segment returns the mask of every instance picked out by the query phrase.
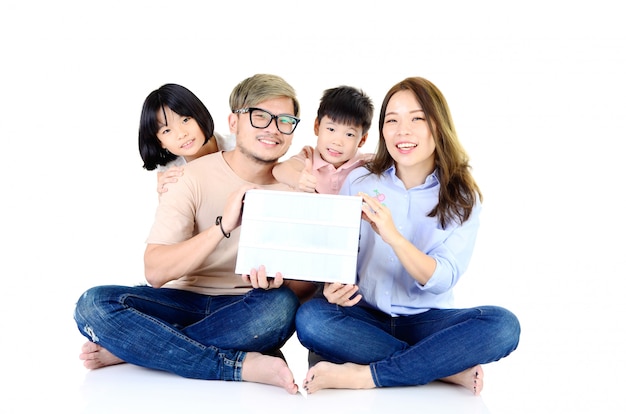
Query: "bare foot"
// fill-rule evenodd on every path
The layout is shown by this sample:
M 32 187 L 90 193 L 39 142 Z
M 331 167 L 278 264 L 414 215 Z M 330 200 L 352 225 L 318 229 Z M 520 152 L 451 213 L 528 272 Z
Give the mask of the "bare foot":
M 447 382 L 463 386 L 473 392 L 476 396 L 480 395 L 483 388 L 483 380 L 484 374 L 481 365 L 477 365 L 473 367 L 454 375 L 447 377 L 441 379 L 441 381 Z
M 83 364 L 87 369 L 96 369 L 117 364 L 123 363 L 125 362 L 101 346 L 89 341 L 82 346 L 79 358 L 84 361 Z
M 242 370 L 242 377 L 243 381 L 254 382 L 283 387 L 289 394 L 297 394 L 298 387 L 295 383 L 293 375 L 291 371 L 284 360 L 280 358 L 261 354 L 256 352 L 248 352 L 244 360 Z
M 336 364 L 324 361 L 321 361 L 311 367 L 307 373 L 304 383 L 303 388 L 310 394 L 322 389 L 336 388 L 349 389 L 368 389 L 375 388 L 375 384 L 372 377 L 370 369 L 368 365 L 359 365 L 352 363 Z

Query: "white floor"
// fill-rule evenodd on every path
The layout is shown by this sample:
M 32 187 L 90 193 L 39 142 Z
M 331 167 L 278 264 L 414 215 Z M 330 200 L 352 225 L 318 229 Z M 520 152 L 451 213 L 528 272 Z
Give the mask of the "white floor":
M 325 390 L 306 397 L 302 394 L 290 395 L 280 388 L 258 384 L 215 381 L 190 380 L 163 373 L 155 372 L 128 365 L 123 365 L 85 373 L 81 381 L 76 384 L 77 400 L 76 409 L 86 413 L 110 413 L 115 412 L 144 413 L 162 413 L 178 411 L 182 405 L 189 412 L 212 412 L 259 413 L 322 413 L 326 412 L 361 413 L 384 413 L 404 410 L 408 407 L 420 407 L 419 412 L 434 413 L 489 413 L 484 401 L 461 388 L 444 384 L 434 384 L 424 387 L 399 388 L 395 389 L 354 391 L 340 390 Z M 299 343 L 290 343 L 285 348 L 286 356 L 296 375 L 300 365 L 304 368 L 306 363 L 306 353 Z
M 526 322 L 519 348 L 507 358 L 483 367 L 485 374 L 485 387 L 481 396 L 476 397 L 462 387 L 441 383 L 434 383 L 419 387 L 367 390 L 324 390 L 309 396 L 288 394 L 280 388 L 260 384 L 191 380 L 126 364 L 90 371 L 86 370 L 78 358 L 79 351 L 84 339 L 78 332 L 72 318 L 76 289 L 64 291 L 33 284 L 24 288 L 31 292 L 32 301 L 23 314 L 18 313 L 18 295 L 9 294 L 7 300 L 0 302 L 0 310 L 3 315 L 0 344 L 0 372 L 4 383 L 0 388 L 0 414 L 58 412 L 65 414 L 82 413 L 149 413 L 198 412 L 275 413 L 386 413 L 410 411 L 431 414 L 447 414 L 472 413 L 480 414 L 539 413 L 625 413 L 626 401 L 623 397 L 624 386 L 620 343 L 607 341 L 599 343 L 586 335 L 572 345 L 571 332 L 553 330 L 554 323 L 548 318 L 522 311 L 520 317 Z M 282 349 L 299 385 L 304 377 L 307 367 L 307 351 L 293 337 Z M 15 288 L 9 288 L 4 292 L 18 292 Z
M 30 409 L 33 405 L 39 409 L 46 406 L 67 413 L 166 413 L 181 412 L 181 407 L 187 412 L 226 412 L 230 410 L 236 413 L 318 413 L 332 412 L 353 413 L 374 413 L 403 412 L 410 406 L 423 413 L 438 414 L 468 413 L 483 414 L 491 413 L 482 397 L 476 397 L 461 387 L 448 384 L 436 383 L 421 387 L 350 391 L 346 390 L 324 390 L 307 396 L 303 394 L 291 395 L 279 388 L 260 384 L 213 381 L 191 380 L 126 364 L 90 371 L 76 369 L 81 363 L 77 360 L 63 371 L 57 371 L 58 378 L 48 378 L 45 392 L 24 392 L 8 412 L 37 412 Z M 284 352 L 296 378 L 303 378 L 306 368 L 306 350 L 294 339 L 285 346 Z
M 0 345 L 3 358 L 0 367 L 3 384 L 0 388 L 0 414 L 56 412 L 65 414 L 84 413 L 219 413 L 223 412 L 246 413 L 312 413 L 321 414 L 333 412 L 354 413 L 378 413 L 403 412 L 409 407 L 414 407 L 416 412 L 434 414 L 459 413 L 494 414 L 499 412 L 490 410 L 485 397 L 476 397 L 462 387 L 440 383 L 420 387 L 368 390 L 325 390 L 306 396 L 302 394 L 292 395 L 280 388 L 261 384 L 232 382 L 192 380 L 165 373 L 124 364 L 91 371 L 85 369 L 77 356 L 85 340 L 79 333 L 72 319 L 74 293 L 65 292 L 54 295 L 47 289 L 33 289 L 35 301 L 24 324 L 11 315 L 16 306 L 4 306 Z M 307 369 L 307 352 L 293 336 L 282 350 L 300 385 Z

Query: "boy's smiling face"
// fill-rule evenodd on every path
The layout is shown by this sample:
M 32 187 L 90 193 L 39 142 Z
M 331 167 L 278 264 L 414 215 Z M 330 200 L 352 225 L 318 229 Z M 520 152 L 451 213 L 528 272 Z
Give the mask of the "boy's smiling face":
M 321 120 L 315 119 L 314 130 L 317 137 L 317 148 L 322 158 L 327 162 L 333 164 L 336 169 L 349 160 L 354 157 L 358 150 L 366 141 L 367 135 L 362 133 L 362 127 L 358 127 L 350 125 L 335 122 L 325 115 Z

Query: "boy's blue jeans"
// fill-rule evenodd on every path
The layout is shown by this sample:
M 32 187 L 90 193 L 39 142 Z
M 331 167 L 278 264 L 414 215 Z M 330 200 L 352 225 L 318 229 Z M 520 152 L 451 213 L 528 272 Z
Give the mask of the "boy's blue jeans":
M 323 298 L 316 298 L 302 304 L 296 315 L 297 335 L 302 344 L 323 359 L 331 362 L 340 363 L 350 362 L 369 365 L 376 387 L 420 385 L 458 373 L 479 364 L 485 364 L 507 356 L 518 346 L 521 327 L 516 316 L 504 308 L 488 306 L 465 309 L 433 309 L 423 313 L 410 316 L 392 317 L 382 312 L 361 306 L 343 307 L 329 303 Z
M 211 380 L 241 381 L 242 364 L 247 351 L 266 353 L 279 349 L 295 331 L 295 314 L 300 302 L 288 287 L 266 290 L 254 289 L 243 295 L 229 296 L 209 296 L 183 290 L 142 286 L 131 287 L 119 286 L 99 286 L 87 290 L 77 302 L 74 317 L 80 332 L 90 340 L 100 345 L 125 362 L 145 367 L 174 373 L 184 377 Z

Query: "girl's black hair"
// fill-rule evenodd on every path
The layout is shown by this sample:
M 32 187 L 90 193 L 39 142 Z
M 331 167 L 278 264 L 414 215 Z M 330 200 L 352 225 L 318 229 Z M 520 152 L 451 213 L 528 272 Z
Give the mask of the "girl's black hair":
M 157 136 L 159 128 L 157 120 L 157 113 L 164 110 L 165 105 L 180 116 L 194 118 L 205 135 L 205 144 L 210 140 L 214 133 L 214 124 L 211 114 L 203 103 L 188 89 L 180 85 L 170 83 L 164 85 L 150 93 L 144 101 L 140 118 L 139 133 L 139 152 L 144 163 L 143 167 L 147 170 L 154 170 L 160 165 L 165 165 L 178 157 L 163 148 Z

